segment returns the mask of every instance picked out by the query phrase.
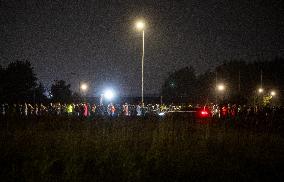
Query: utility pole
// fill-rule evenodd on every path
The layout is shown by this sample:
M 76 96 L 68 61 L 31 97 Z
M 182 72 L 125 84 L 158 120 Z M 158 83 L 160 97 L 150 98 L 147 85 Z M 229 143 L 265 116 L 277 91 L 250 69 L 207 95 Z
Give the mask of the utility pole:
M 241 88 L 241 82 L 240 75 L 240 71 L 239 69 L 238 80 L 238 90 L 240 94 Z
M 216 70 L 216 74 L 215 77 L 216 75 L 215 79 L 215 83 L 216 81 L 215 85 L 215 89 L 216 99 L 215 97 L 216 100 L 215 101 L 217 105 L 217 83 L 218 85 L 217 80 L 217 68 Z
M 260 77 L 261 81 L 261 89 L 263 85 L 263 77 L 262 73 L 263 75 L 262 70 L 261 68 L 261 73 Z

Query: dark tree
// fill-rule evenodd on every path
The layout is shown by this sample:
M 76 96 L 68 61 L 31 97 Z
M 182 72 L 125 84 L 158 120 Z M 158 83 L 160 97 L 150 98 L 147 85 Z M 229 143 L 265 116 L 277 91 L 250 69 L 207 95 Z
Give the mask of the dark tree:
M 208 71 L 203 74 L 200 74 L 197 78 L 197 82 L 195 86 L 196 88 L 196 98 L 195 102 L 201 104 L 205 104 L 211 101 L 211 102 L 215 100 L 215 94 L 214 96 L 215 90 L 215 73 L 210 71 Z
M 37 84 L 36 81 L 37 79 L 35 75 L 31 66 L 30 62 L 26 61 L 17 61 L 9 64 L 7 68 L 1 71 L 2 73 L 1 79 L 2 89 L 3 89 L 2 93 L 6 102 L 28 102 L 33 100 L 33 92 Z
M 269 95 L 271 90 L 275 90 L 278 94 L 274 99 L 275 102 L 284 104 L 283 95 L 284 97 L 284 62 L 283 58 L 275 58 L 277 59 L 262 61 L 248 62 L 241 60 L 226 61 L 221 65 L 212 70 L 196 76 L 192 67 L 180 69 L 169 75 L 162 88 L 162 94 L 165 99 L 163 100 L 170 102 L 179 102 L 187 103 L 189 102 L 203 104 L 210 102 L 214 102 L 223 98 L 222 100 L 227 102 L 239 104 L 254 104 L 256 97 L 260 98 L 261 97 L 256 90 L 261 87 L 261 74 L 262 76 L 262 86 L 264 90 L 264 95 Z M 219 83 L 223 83 L 226 85 L 226 89 L 223 93 L 219 93 L 216 89 L 216 81 Z
M 261 74 L 262 76 L 262 86 L 265 91 L 266 92 L 262 93 L 268 95 L 271 90 L 275 90 L 278 94 L 277 98 L 276 98 L 279 102 L 283 101 L 282 97 L 284 89 L 284 60 L 280 58 L 277 58 L 270 61 L 257 61 L 249 63 L 242 61 L 233 61 L 227 62 L 223 64 L 216 68 L 218 79 L 226 84 L 228 88 L 227 93 L 229 101 L 233 102 L 237 102 L 241 104 L 248 103 L 253 105 L 255 101 L 255 97 L 261 97 L 256 90 L 261 87 Z
M 51 93 L 53 97 L 52 96 L 52 101 L 55 102 L 67 103 L 72 101 L 72 93 L 70 89 L 71 85 L 70 84 L 66 85 L 65 81 L 61 80 L 55 80 L 55 82 L 51 87 Z
M 33 95 L 34 93 L 33 97 L 34 95 L 34 102 L 39 103 L 44 103 L 48 101 L 47 97 L 44 95 L 45 91 L 46 91 L 42 83 L 38 83 L 40 84 L 35 88 Z
M 162 94 L 165 101 L 172 102 L 193 102 L 196 98 L 196 84 L 197 82 L 194 68 L 190 66 L 191 67 L 186 67 L 179 70 L 169 75 L 164 84 L 162 90 Z
M 80 103 L 83 102 L 83 99 L 80 94 L 75 92 L 75 93 L 72 94 L 72 102 L 76 103 Z

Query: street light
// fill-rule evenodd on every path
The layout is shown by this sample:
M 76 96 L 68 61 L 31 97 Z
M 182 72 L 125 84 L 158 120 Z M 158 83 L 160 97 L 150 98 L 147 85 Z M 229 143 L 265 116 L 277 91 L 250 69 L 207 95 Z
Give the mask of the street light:
M 218 100 L 218 92 L 220 92 L 222 96 L 222 102 L 223 100 L 223 96 L 224 98 L 223 93 L 225 90 L 225 85 L 222 83 L 218 83 L 220 84 L 216 84 L 216 104 Z
M 86 83 L 82 83 L 80 87 L 83 92 L 84 90 L 84 92 L 88 89 L 88 85 Z
M 106 90 L 101 94 L 100 101 L 100 105 L 102 106 L 104 102 L 104 99 L 108 100 L 106 101 L 111 101 L 115 96 L 115 95 L 114 91 L 109 89 L 110 90 Z
M 145 26 L 145 25 L 144 21 L 140 20 L 136 22 L 136 28 L 139 30 L 144 30 Z
M 275 91 L 271 91 L 270 94 L 272 97 L 275 96 L 276 96 L 276 92 Z
M 112 100 L 114 97 L 114 92 L 111 90 L 106 90 L 104 93 L 104 97 L 108 100 Z
M 85 97 L 86 95 L 85 96 L 87 89 L 88 91 L 88 85 L 86 83 L 82 83 L 81 85 L 80 83 L 80 87 L 79 90 L 80 88 L 80 94 L 83 96 L 84 93 L 84 96 L 83 100 L 85 103 L 86 99 Z M 82 92 L 83 92 L 82 94 L 81 92 Z
M 80 86 L 80 93 L 82 91 L 84 94 L 88 89 L 88 85 L 86 83 L 82 83 Z
M 219 91 L 224 91 L 225 89 L 225 88 L 224 84 L 221 84 L 217 85 L 218 92 Z
M 145 25 L 144 21 L 140 20 L 136 22 L 136 26 L 137 30 L 142 31 L 142 53 L 141 68 L 142 68 L 141 71 L 142 82 L 141 83 L 141 103 L 143 107 L 144 103 L 144 87 L 143 89 L 144 85 L 144 35 Z
M 263 88 L 259 88 L 258 91 L 258 93 L 263 93 L 264 89 Z

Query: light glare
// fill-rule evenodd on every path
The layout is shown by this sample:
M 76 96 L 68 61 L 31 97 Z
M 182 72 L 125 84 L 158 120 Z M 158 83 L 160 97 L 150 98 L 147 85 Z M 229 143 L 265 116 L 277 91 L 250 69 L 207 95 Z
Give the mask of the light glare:
M 136 24 L 136 28 L 139 30 L 143 30 L 145 27 L 145 23 L 142 21 L 138 21 Z
M 225 86 L 223 84 L 219 84 L 217 87 L 218 90 L 221 91 L 225 90 Z
M 270 95 L 271 93 L 271 96 L 275 96 L 276 94 L 276 92 L 275 91 L 271 91 Z
M 113 91 L 109 90 L 106 90 L 104 94 L 104 97 L 109 100 L 113 99 L 114 95 Z
M 88 85 L 84 83 L 82 84 L 81 85 L 81 89 L 82 91 L 86 91 L 88 89 Z

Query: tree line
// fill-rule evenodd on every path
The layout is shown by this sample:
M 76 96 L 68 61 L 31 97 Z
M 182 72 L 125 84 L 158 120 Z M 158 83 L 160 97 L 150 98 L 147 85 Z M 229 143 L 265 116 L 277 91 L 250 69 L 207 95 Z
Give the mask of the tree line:
M 22 103 L 26 102 L 31 103 L 61 102 L 65 103 L 77 101 L 80 101 L 81 99 L 79 95 L 75 93 L 72 93 L 71 88 L 70 90 L 71 85 L 66 83 L 64 80 L 55 80 L 51 87 L 50 92 L 47 91 L 43 85 L 38 79 L 30 62 L 26 60 L 22 61 L 18 61 L 12 62 L 4 69 L 0 64 L 0 103 Z M 51 98 L 47 97 L 51 94 Z
M 274 100 L 277 104 L 283 104 L 283 97 L 282 97 L 284 89 L 284 62 L 283 58 L 275 58 L 271 60 L 264 60 L 251 62 L 247 62 L 243 60 L 235 60 L 227 61 L 213 69 L 201 74 L 196 74 L 196 72 L 192 66 L 186 67 L 175 71 L 169 74 L 162 87 L 161 93 L 164 101 L 169 103 L 174 102 L 201 103 L 218 102 L 222 102 L 244 104 L 252 104 L 257 101 L 261 103 L 263 99 L 256 90 L 261 87 L 265 90 L 263 94 L 264 98 L 272 90 L 276 90 L 277 96 Z M 225 89 L 223 93 L 218 92 L 216 86 L 221 83 L 225 84 Z
M 277 92 L 277 98 L 273 101 L 283 105 L 284 101 L 282 96 L 284 89 L 284 62 L 283 58 L 276 58 L 272 60 L 265 60 L 252 62 L 248 62 L 241 60 L 234 60 L 226 61 L 222 64 L 211 70 L 198 74 L 192 66 L 186 67 L 173 72 L 166 78 L 162 87 L 161 94 L 165 103 L 195 103 L 203 104 L 213 102 L 226 102 L 242 104 L 250 104 L 263 101 L 263 97 L 260 98 L 256 90 L 262 86 L 265 92 L 263 96 L 267 95 L 269 91 L 273 89 Z M 83 101 L 80 95 L 71 91 L 71 85 L 62 80 L 55 80 L 50 89 L 51 98 L 48 97 L 47 91 L 39 81 L 34 72 L 34 69 L 28 60 L 12 62 L 5 68 L 0 65 L 0 102 L 15 103 L 19 103 L 27 102 L 31 103 L 54 102 L 62 102 L 66 103 Z M 226 87 L 223 93 L 219 93 L 216 89 L 216 84 L 223 83 Z

